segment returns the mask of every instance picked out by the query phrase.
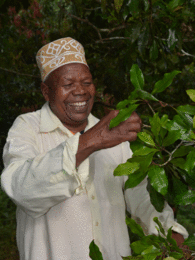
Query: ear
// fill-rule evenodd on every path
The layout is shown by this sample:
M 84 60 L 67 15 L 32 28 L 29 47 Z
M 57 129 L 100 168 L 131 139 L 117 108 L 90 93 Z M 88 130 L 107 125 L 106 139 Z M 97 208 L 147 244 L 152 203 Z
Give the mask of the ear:
M 44 97 L 46 101 L 49 101 L 49 87 L 43 82 L 41 82 L 41 90 Z

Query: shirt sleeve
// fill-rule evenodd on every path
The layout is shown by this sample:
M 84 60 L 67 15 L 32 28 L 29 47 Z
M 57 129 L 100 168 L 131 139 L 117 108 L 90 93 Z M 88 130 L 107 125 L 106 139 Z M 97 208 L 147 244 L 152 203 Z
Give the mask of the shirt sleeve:
M 126 190 L 124 192 L 127 209 L 131 214 L 131 216 L 137 223 L 141 225 L 146 234 L 154 234 L 159 235 L 156 228 L 156 224 L 153 220 L 154 217 L 158 217 L 159 221 L 162 223 L 163 227 L 166 231 L 172 226 L 172 230 L 183 235 L 185 239 L 188 237 L 188 233 L 186 229 L 174 220 L 174 216 L 173 211 L 170 206 L 166 202 L 164 207 L 163 212 L 157 212 L 153 206 L 150 201 L 150 196 L 147 190 L 147 177 L 137 186 Z M 128 159 L 132 157 L 132 152 L 130 149 L 129 143 L 124 143 L 123 145 L 124 163 Z M 126 181 L 129 177 L 125 176 L 124 181 Z
M 38 149 L 36 135 L 35 131 L 27 124 L 23 118 L 18 117 L 9 131 L 3 154 L 3 159 L 5 167 L 1 176 L 1 184 L 2 188 L 13 201 L 18 206 L 28 214 L 35 218 L 42 216 L 53 206 L 69 198 L 75 194 L 78 194 L 83 191 L 86 182 L 88 178 L 88 170 L 89 164 L 87 158 L 76 170 L 76 155 L 78 148 L 80 133 L 78 133 L 68 139 L 53 149 L 45 153 L 41 153 Z

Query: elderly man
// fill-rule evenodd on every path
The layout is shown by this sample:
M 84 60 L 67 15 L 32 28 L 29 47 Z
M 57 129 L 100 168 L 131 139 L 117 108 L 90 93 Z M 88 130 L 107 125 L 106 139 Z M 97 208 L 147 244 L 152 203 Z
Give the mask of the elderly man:
M 41 73 L 42 80 L 41 89 L 46 102 L 41 110 L 19 116 L 15 121 L 9 132 L 3 155 L 5 167 L 2 176 L 2 187 L 17 206 L 17 243 L 20 255 L 20 260 L 89 260 L 89 244 L 93 239 L 102 252 L 104 259 L 113 260 L 120 260 L 122 256 L 130 255 L 129 239 L 125 219 L 125 212 L 126 208 L 130 211 L 133 217 L 138 219 L 149 233 L 156 233 L 153 217 L 158 216 L 166 229 L 173 225 L 173 230 L 179 233 L 178 237 L 187 236 L 186 230 L 174 221 L 172 209 L 167 205 L 162 213 L 158 213 L 151 204 L 145 181 L 135 188 L 124 191 L 124 185 L 126 177 L 114 177 L 113 172 L 116 167 L 132 156 L 128 141 L 134 141 L 141 128 L 141 120 L 135 112 L 130 118 L 113 129 L 109 130 L 110 120 L 116 116 L 119 111 L 112 111 L 100 121 L 90 113 L 94 102 L 95 88 L 90 71 L 85 59 L 84 50 L 81 44 L 72 38 L 63 38 L 50 43 L 42 47 L 37 54 L 37 60 Z

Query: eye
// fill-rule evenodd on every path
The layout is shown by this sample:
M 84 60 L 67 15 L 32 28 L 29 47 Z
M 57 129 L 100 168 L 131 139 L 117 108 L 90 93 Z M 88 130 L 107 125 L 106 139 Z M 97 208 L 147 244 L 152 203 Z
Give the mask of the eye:
M 83 82 L 83 85 L 91 85 L 93 83 L 91 82 Z
M 68 88 L 70 88 L 72 85 L 72 83 L 68 83 L 70 84 L 63 85 L 63 87 Z

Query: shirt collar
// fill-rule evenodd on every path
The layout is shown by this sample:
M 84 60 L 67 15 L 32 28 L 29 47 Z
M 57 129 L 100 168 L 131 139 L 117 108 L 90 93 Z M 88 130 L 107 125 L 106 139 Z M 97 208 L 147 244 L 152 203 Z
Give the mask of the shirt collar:
M 46 102 L 41 109 L 41 115 L 40 128 L 40 132 L 49 132 L 53 131 L 58 128 L 59 128 L 65 133 L 69 136 L 71 136 L 73 135 L 62 123 L 59 119 L 52 111 L 49 106 L 49 102 Z M 85 131 L 89 129 L 95 125 L 99 120 L 90 113 L 88 117 L 88 123 L 85 129 Z

